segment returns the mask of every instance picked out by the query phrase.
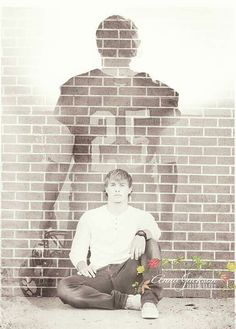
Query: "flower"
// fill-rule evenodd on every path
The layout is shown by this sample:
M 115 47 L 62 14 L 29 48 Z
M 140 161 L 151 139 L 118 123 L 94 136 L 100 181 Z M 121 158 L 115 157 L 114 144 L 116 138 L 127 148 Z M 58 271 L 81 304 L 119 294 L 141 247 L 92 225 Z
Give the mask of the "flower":
M 148 268 L 155 268 L 159 265 L 160 261 L 160 259 L 156 258 L 154 258 L 148 261 Z
M 220 279 L 224 281 L 226 283 L 229 279 L 229 274 L 221 274 L 220 277 Z
M 140 274 L 141 274 L 145 271 L 144 266 L 138 266 L 137 269 L 137 273 Z
M 228 262 L 226 266 L 226 268 L 229 270 L 227 271 L 234 272 L 236 269 L 236 262 Z

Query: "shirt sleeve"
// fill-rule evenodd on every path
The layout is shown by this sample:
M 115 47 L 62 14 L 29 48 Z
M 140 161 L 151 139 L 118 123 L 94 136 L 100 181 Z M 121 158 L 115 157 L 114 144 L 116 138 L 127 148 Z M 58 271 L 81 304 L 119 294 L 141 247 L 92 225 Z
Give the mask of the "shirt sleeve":
M 77 226 L 75 235 L 72 243 L 71 250 L 69 256 L 72 263 L 75 267 L 76 268 L 79 261 L 85 261 L 87 264 L 87 257 L 90 244 L 91 234 L 88 221 L 89 218 L 84 214 L 83 214 L 79 221 L 78 225 Z
M 74 106 L 73 108 L 74 100 L 74 93 L 72 84 L 73 82 L 73 78 L 71 78 L 60 87 L 60 94 L 58 98 L 57 103 L 54 109 L 53 114 L 57 121 L 58 121 L 69 128 L 69 130 L 71 130 L 71 126 L 73 126 L 75 113 L 74 112 Z
M 141 218 L 140 219 L 139 227 L 138 230 L 148 230 L 151 234 L 152 235 L 151 238 L 157 241 L 158 241 L 161 235 L 161 231 L 158 225 L 153 216 L 149 213 L 144 213 L 145 215 Z

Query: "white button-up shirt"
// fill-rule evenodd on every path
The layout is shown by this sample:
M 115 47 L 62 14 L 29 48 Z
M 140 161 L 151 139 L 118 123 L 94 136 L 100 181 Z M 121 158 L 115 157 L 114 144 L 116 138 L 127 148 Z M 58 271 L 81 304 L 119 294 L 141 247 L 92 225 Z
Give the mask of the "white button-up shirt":
M 132 241 L 135 235 L 138 230 L 148 230 L 156 241 L 160 238 L 161 232 L 153 216 L 149 213 L 139 209 L 130 206 L 122 213 L 118 215 L 114 215 L 108 211 L 107 206 L 105 205 L 98 208 L 87 211 L 82 216 L 77 226 L 76 233 L 72 243 L 71 251 L 69 255 L 74 266 L 76 267 L 79 261 L 87 261 L 87 257 L 89 246 L 91 252 L 90 263 L 97 269 L 98 269 L 109 264 L 119 264 L 126 261 L 131 256 L 130 251 Z

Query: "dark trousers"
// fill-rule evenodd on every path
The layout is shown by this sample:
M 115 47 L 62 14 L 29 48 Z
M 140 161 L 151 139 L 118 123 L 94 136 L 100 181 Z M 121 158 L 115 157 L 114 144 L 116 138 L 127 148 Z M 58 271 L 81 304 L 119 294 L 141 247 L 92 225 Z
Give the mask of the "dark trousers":
M 82 275 L 75 275 L 64 278 L 59 282 L 58 289 L 58 297 L 65 303 L 77 308 L 89 308 L 112 309 L 120 309 L 125 308 L 126 302 L 129 294 L 135 294 L 136 292 L 134 285 L 135 282 L 141 282 L 155 278 L 153 281 L 148 284 L 150 290 L 147 289 L 141 296 L 141 303 L 150 302 L 157 304 L 161 298 L 162 287 L 161 286 L 156 278 L 161 276 L 161 263 L 155 268 L 148 269 L 148 261 L 156 258 L 161 259 L 161 252 L 159 244 L 155 240 L 149 239 L 146 244 L 145 253 L 141 256 L 139 260 L 133 260 L 129 259 L 125 262 L 121 264 L 112 264 L 98 269 L 95 278 L 86 277 Z M 144 266 L 145 270 L 143 274 L 137 275 L 137 267 L 141 265 Z

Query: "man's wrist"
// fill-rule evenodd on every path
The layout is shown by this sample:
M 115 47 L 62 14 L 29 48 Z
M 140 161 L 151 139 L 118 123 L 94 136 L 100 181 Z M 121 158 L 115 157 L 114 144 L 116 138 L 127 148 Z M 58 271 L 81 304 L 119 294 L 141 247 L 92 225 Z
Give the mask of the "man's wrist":
M 147 235 L 145 231 L 141 230 L 140 230 L 136 232 L 135 236 L 139 236 L 144 237 L 145 241 L 147 241 Z

